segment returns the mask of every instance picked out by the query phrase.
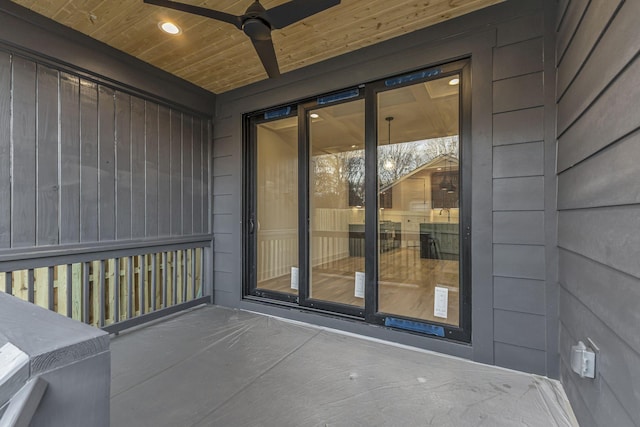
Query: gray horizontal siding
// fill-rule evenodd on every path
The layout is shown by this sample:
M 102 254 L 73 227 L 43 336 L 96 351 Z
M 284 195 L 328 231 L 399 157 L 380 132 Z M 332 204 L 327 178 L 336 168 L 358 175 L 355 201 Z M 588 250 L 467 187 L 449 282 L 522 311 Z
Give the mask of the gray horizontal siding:
M 494 197 L 493 202 L 494 211 L 509 210 L 522 210 L 526 211 L 535 210 L 544 210 L 544 179 L 541 177 L 518 177 L 494 179 L 493 190 Z
M 235 169 L 232 156 L 227 155 L 216 157 L 213 161 L 213 169 L 214 177 L 228 176 L 232 175 Z
M 498 309 L 531 314 L 546 315 L 545 294 L 545 282 L 541 280 L 537 280 L 495 276 L 494 279 L 494 307 Z
M 580 395 L 578 387 L 592 380 L 576 378 L 570 367 L 563 363 L 561 367 L 561 377 L 564 382 L 564 388 L 565 392 L 571 401 L 574 413 L 580 413 L 580 427 L 612 426 L 621 427 L 637 427 L 625 409 L 621 405 L 609 384 L 603 380 L 598 380 L 598 391 L 587 395 Z M 564 342 L 565 337 L 561 335 L 561 338 Z
M 500 47 L 520 42 L 541 36 L 544 25 L 544 20 L 543 13 L 538 11 L 531 14 L 527 14 L 500 24 L 497 33 L 497 42 L 496 46 Z
M 580 424 L 586 426 L 640 426 L 640 369 L 640 339 L 638 334 L 640 294 L 640 264 L 637 257 L 640 244 L 640 199 L 638 163 L 640 159 L 639 139 L 640 117 L 638 106 L 640 79 L 640 32 L 637 25 L 640 3 L 629 1 L 588 2 L 583 0 L 571 0 L 559 28 L 558 107 L 558 228 L 560 299 L 560 339 L 561 379 Z M 589 337 L 601 351 L 597 354 L 595 379 L 582 379 L 570 370 L 570 349 L 579 339 L 586 343 Z
M 518 244 L 530 244 L 543 245 L 545 240 L 544 235 L 544 211 L 501 211 L 493 213 L 493 239 L 494 243 Z
M 233 253 L 233 235 L 230 233 L 224 234 L 219 232 L 216 236 L 214 247 L 214 251 L 217 253 L 229 253 L 229 254 Z
M 640 311 L 637 303 L 640 299 L 640 279 L 622 272 L 599 262 L 570 251 L 562 250 L 560 254 L 560 262 L 563 266 L 559 278 L 567 291 L 573 295 L 578 296 L 580 300 L 593 314 L 599 318 L 620 336 L 635 352 L 640 353 L 640 335 L 636 327 L 640 324 Z M 603 292 L 606 288 L 606 298 L 602 297 Z
M 493 142 L 494 146 L 522 143 L 527 142 L 542 141 L 544 138 L 544 107 L 537 107 L 493 115 Z
M 238 258 L 239 242 L 238 236 L 235 232 L 240 224 L 240 218 L 237 214 L 238 200 L 236 190 L 239 178 L 237 159 L 241 158 L 238 154 L 238 147 L 230 136 L 233 132 L 233 121 L 231 117 L 218 118 L 214 131 L 213 160 L 213 182 L 211 192 L 213 200 L 213 206 L 212 217 L 215 236 L 214 254 L 214 281 L 216 285 L 214 298 L 217 303 L 227 305 L 234 305 L 242 292 L 236 267 Z
M 534 107 L 543 105 L 543 73 L 539 72 L 535 73 L 501 80 L 494 82 L 493 105 L 494 113 L 497 113 Z
M 548 374 L 547 360 L 548 356 L 546 294 L 545 225 L 544 218 L 545 198 L 544 175 L 545 171 L 544 144 L 545 135 L 544 80 L 544 15 L 536 14 L 512 22 L 498 28 L 498 41 L 507 39 L 511 43 L 494 48 L 493 75 L 493 142 L 492 165 L 493 187 L 493 276 L 494 357 L 496 365 L 541 374 Z M 516 21 L 521 28 L 513 28 Z
M 563 210 L 604 206 L 613 206 L 640 203 L 640 168 L 637 163 L 640 158 L 640 132 L 636 132 L 625 139 L 572 168 L 566 170 L 558 176 L 558 209 Z
M 637 250 L 640 246 L 640 220 L 640 205 L 633 206 L 572 210 L 559 212 L 559 226 L 558 241 L 559 247 L 572 251 L 631 275 L 640 278 L 640 264 Z
M 543 142 L 533 142 L 527 143 L 494 147 L 493 152 L 493 174 L 494 178 L 536 176 L 544 175 Z
M 562 326 L 567 332 L 561 333 L 560 349 L 562 353 L 568 354 L 570 347 L 580 340 L 586 343 L 589 337 L 600 349 L 597 358 L 597 364 L 598 380 L 582 380 L 573 373 L 569 375 L 569 381 L 575 382 L 580 391 L 581 396 L 587 404 L 590 414 L 599 426 L 640 425 L 640 411 L 637 411 L 640 392 L 637 386 L 640 382 L 640 355 L 629 347 L 619 336 L 596 316 L 578 299 L 567 291 L 561 290 L 560 297 L 560 311 L 562 318 Z M 602 382 L 607 383 L 612 389 L 610 398 L 602 394 Z M 563 364 L 571 366 L 566 358 Z M 601 411 L 610 416 L 603 418 Z
M 496 365 L 511 369 L 528 372 L 536 373 L 542 375 L 546 372 L 546 353 L 545 351 L 498 342 L 494 342 L 495 361 Z
M 539 37 L 530 40 L 501 47 L 495 49 L 494 53 L 493 74 L 494 81 L 532 73 L 542 71 L 543 67 L 543 38 Z
M 640 108 L 637 108 L 637 102 L 640 97 L 640 57 L 628 67 L 584 113 L 558 140 L 558 170 L 562 171 L 576 164 L 582 160 L 637 129 L 640 123 Z
M 528 348 L 531 348 L 543 351 L 547 348 L 545 339 L 546 333 L 546 321 L 544 316 L 503 310 L 499 309 L 494 309 L 494 325 L 495 341 Z
M 572 74 L 574 79 L 569 88 L 564 90 L 558 106 L 558 130 L 561 134 L 596 98 L 606 87 L 624 68 L 640 50 L 640 35 L 637 29 L 637 18 L 640 14 L 640 3 L 633 1 L 626 1 L 622 5 L 599 42 L 593 49 L 585 62 L 577 65 L 582 68 L 577 76 Z M 566 75 L 569 64 L 565 62 L 559 64 L 559 78 Z M 600 3 L 613 4 L 619 3 L 612 1 Z M 616 46 L 612 50 L 611 46 Z
M 494 275 L 518 278 L 545 280 L 545 253 L 544 246 L 522 245 L 512 245 L 494 244 L 494 249 L 493 253 L 494 257 L 493 265 Z
M 208 232 L 209 180 L 208 142 L 208 122 L 199 118 L 41 64 L 7 53 L 0 53 L 0 82 L 7 90 L 0 91 L 0 121 L 7 123 L 0 138 L 0 152 L 10 154 L 0 159 L 0 195 L 5 197 L 0 218 L 0 248 L 13 248 L 171 236 Z M 182 212 L 180 227 L 172 230 L 168 227 L 175 207 Z M 182 183 L 169 198 L 174 179 Z M 169 176 L 170 163 L 181 172 Z M 175 152 L 168 149 L 174 138 Z M 170 124 L 167 120 L 170 114 L 174 119 Z M 178 127 L 171 133 L 171 125 Z
M 562 58 L 571 41 L 586 10 L 589 0 L 569 0 L 568 5 L 566 5 L 566 10 L 563 12 L 564 16 L 560 27 L 558 33 L 556 45 L 556 58 Z
M 571 43 L 563 56 L 559 66 L 564 67 L 564 72 L 558 75 L 557 86 L 557 93 L 561 95 L 567 88 L 571 80 L 576 74 L 590 53 L 598 39 L 609 22 L 620 3 L 617 1 L 610 0 L 595 2 L 588 7 L 577 30 L 573 36 Z

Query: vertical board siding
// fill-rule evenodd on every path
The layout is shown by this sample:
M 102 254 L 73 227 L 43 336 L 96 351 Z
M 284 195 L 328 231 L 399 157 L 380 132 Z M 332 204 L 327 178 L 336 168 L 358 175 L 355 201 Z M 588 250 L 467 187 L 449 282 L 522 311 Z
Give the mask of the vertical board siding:
M 202 213 L 203 223 L 203 232 L 211 232 L 210 206 L 209 199 L 210 201 L 209 188 L 210 178 L 212 174 L 210 173 L 209 168 L 213 163 L 211 156 L 211 135 L 210 130 L 211 126 L 211 122 L 203 122 L 203 151 L 202 155 L 203 159 L 202 189 L 203 199 Z M 211 210 L 213 210 L 212 205 Z
M 565 52 L 558 62 L 558 184 L 559 227 L 558 231 L 561 338 L 560 342 L 561 378 L 580 424 L 585 426 L 640 425 L 638 382 L 639 376 L 640 347 L 637 330 L 637 307 L 640 302 L 640 269 L 638 265 L 638 213 L 640 209 L 636 173 L 640 152 L 637 148 L 640 119 L 637 106 L 640 62 L 637 57 L 640 38 L 637 23 L 638 2 L 615 0 L 600 2 L 571 0 L 559 29 L 560 41 L 559 52 Z M 586 343 L 589 337 L 602 351 L 598 354 L 595 380 L 583 380 L 570 370 L 570 347 L 580 340 Z
M 132 214 L 131 216 L 132 192 L 131 153 L 131 97 L 127 94 L 120 92 L 116 92 L 115 97 L 115 122 L 116 144 L 116 159 L 117 167 L 116 178 L 117 182 L 116 187 L 116 204 L 117 208 L 116 235 L 116 239 L 129 239 L 132 237 L 131 230 Z
M 202 163 L 203 159 L 202 152 L 202 124 L 201 120 L 194 120 L 193 124 L 193 180 L 193 206 L 192 210 L 193 214 L 193 233 L 197 234 L 201 233 L 203 229 L 202 222 L 202 207 L 203 203 L 201 179 L 202 181 Z
M 170 155 L 170 215 L 171 235 L 182 235 L 182 164 L 181 160 L 182 156 L 182 115 L 178 112 L 172 110 L 170 123 L 171 127 L 170 133 L 171 135 L 170 146 L 171 144 Z
M 207 144 L 210 121 L 206 118 L 194 116 L 89 80 L 9 53 L 0 52 L 0 201 L 0 249 L 174 236 L 208 233 L 209 148 Z
M 78 77 L 61 72 L 59 85 L 60 89 L 60 205 L 60 244 L 80 242 L 80 177 L 81 173 L 80 150 L 80 81 Z
M 85 242 L 93 242 L 98 240 L 98 140 L 97 85 L 91 82 L 80 80 L 80 129 L 81 167 L 80 188 L 81 192 L 80 241 Z
M 14 56 L 12 75 L 12 109 L 13 113 L 12 122 L 12 172 L 12 247 L 25 247 L 36 246 L 36 169 L 37 165 L 36 156 L 36 63 Z
M 158 234 L 161 236 L 169 236 L 171 231 L 171 214 L 170 182 L 171 140 L 170 110 L 168 108 L 161 106 L 158 112 L 158 150 L 159 154 L 158 173 L 158 205 L 160 208 L 158 214 Z
M 11 131 L 11 58 L 9 54 L 4 52 L 0 52 L 0 202 L 0 248 L 6 248 L 10 246 L 11 242 Z
M 37 245 L 49 245 L 58 243 L 59 233 L 58 219 L 59 215 L 58 164 L 58 126 L 59 122 L 58 111 L 58 71 L 38 65 L 37 81 L 37 120 L 38 124 L 37 131 L 37 188 Z
M 145 207 L 145 147 L 145 105 L 144 100 L 132 97 L 131 108 L 131 127 L 132 185 L 131 189 L 132 195 L 132 208 L 131 212 L 132 218 L 132 238 L 143 238 L 145 235 L 145 220 L 146 216 Z
M 146 101 L 145 106 L 146 111 L 145 130 L 145 154 L 146 158 L 145 165 L 145 177 L 146 187 L 145 191 L 146 199 L 145 210 L 146 212 L 145 237 L 158 237 L 158 217 L 159 213 L 158 206 L 158 105 Z
M 188 235 L 193 233 L 193 187 L 192 183 L 193 169 L 193 122 L 191 117 L 183 118 L 182 157 L 182 182 L 183 186 L 182 221 L 182 234 Z
M 116 215 L 115 206 L 115 133 L 115 129 L 114 116 L 115 112 L 114 97 L 114 91 L 108 88 L 101 87 L 99 91 L 99 222 L 99 240 L 115 240 L 115 219 Z

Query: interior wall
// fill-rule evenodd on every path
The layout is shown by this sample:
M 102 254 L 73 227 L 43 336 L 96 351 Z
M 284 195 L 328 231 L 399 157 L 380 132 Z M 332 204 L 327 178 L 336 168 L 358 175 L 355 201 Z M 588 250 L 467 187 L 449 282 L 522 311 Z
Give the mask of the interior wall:
M 637 103 L 640 98 L 640 32 L 637 24 L 640 13 L 640 2 L 614 0 L 603 2 L 590 2 L 582 0 L 564 0 L 559 4 L 557 53 L 558 71 L 557 95 L 558 113 L 558 243 L 559 247 L 561 379 L 581 426 L 640 426 L 640 335 L 637 330 L 640 323 L 640 265 L 638 261 L 640 218 L 640 167 L 640 110 Z M 570 369 L 570 347 L 579 341 L 596 345 L 596 379 L 581 378 Z
M 215 302 L 221 305 L 244 308 L 336 328 L 473 359 L 478 361 L 557 377 L 557 286 L 554 263 L 555 233 L 555 120 L 553 47 L 555 1 L 511 0 L 481 11 L 337 58 L 218 96 L 214 130 L 213 228 L 216 240 L 215 269 Z M 468 158 L 472 171 L 472 346 L 394 331 L 349 320 L 328 317 L 242 299 L 243 253 L 242 235 L 243 149 L 242 114 L 272 107 L 467 56 L 471 57 L 472 81 L 471 130 L 472 148 Z

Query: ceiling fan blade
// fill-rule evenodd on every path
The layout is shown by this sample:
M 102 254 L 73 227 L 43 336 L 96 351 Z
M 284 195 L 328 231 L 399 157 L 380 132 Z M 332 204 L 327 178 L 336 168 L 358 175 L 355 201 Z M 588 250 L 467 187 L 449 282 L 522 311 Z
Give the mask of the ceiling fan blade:
M 272 78 L 280 76 L 280 74 L 276 56 L 272 40 L 271 39 L 265 40 L 259 40 L 251 39 L 255 49 L 269 77 Z
M 200 7 L 182 3 L 169 0 L 144 0 L 145 3 L 156 5 L 206 17 L 232 24 L 233 25 L 240 29 L 242 28 L 242 21 L 241 17 L 218 11 Z
M 293 0 L 265 11 L 267 18 L 273 29 L 280 29 L 334 6 L 340 4 L 340 0 Z

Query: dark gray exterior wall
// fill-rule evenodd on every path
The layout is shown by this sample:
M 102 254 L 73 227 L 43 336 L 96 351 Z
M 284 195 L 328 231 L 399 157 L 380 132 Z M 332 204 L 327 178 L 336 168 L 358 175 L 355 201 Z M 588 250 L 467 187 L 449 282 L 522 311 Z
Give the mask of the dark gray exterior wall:
M 558 17 L 558 43 L 557 50 L 558 72 L 557 94 L 558 116 L 558 243 L 559 249 L 561 379 L 581 426 L 640 426 L 640 335 L 637 330 L 640 322 L 640 265 L 638 258 L 640 219 L 640 169 L 637 164 L 640 157 L 640 60 L 639 1 L 594 1 L 572 0 L 560 2 Z M 589 338 L 598 348 L 595 380 L 581 379 L 571 371 L 569 359 L 570 346 Z
M 12 4 L 0 6 L 0 199 L 0 254 L 5 255 L 42 247 L 92 246 L 98 243 L 165 239 L 210 233 L 210 114 L 215 104 L 215 96 L 145 64 Z
M 264 312 L 457 355 L 486 363 L 557 377 L 557 285 L 556 226 L 554 61 L 556 1 L 512 1 L 511 1 L 288 74 L 279 79 L 266 81 L 219 95 L 214 125 L 213 168 L 213 228 L 215 236 L 215 303 Z M 242 300 L 242 114 L 467 56 L 472 60 L 472 147 L 470 155 L 472 167 L 472 324 L 473 343 L 469 346 L 388 330 L 374 326 Z

